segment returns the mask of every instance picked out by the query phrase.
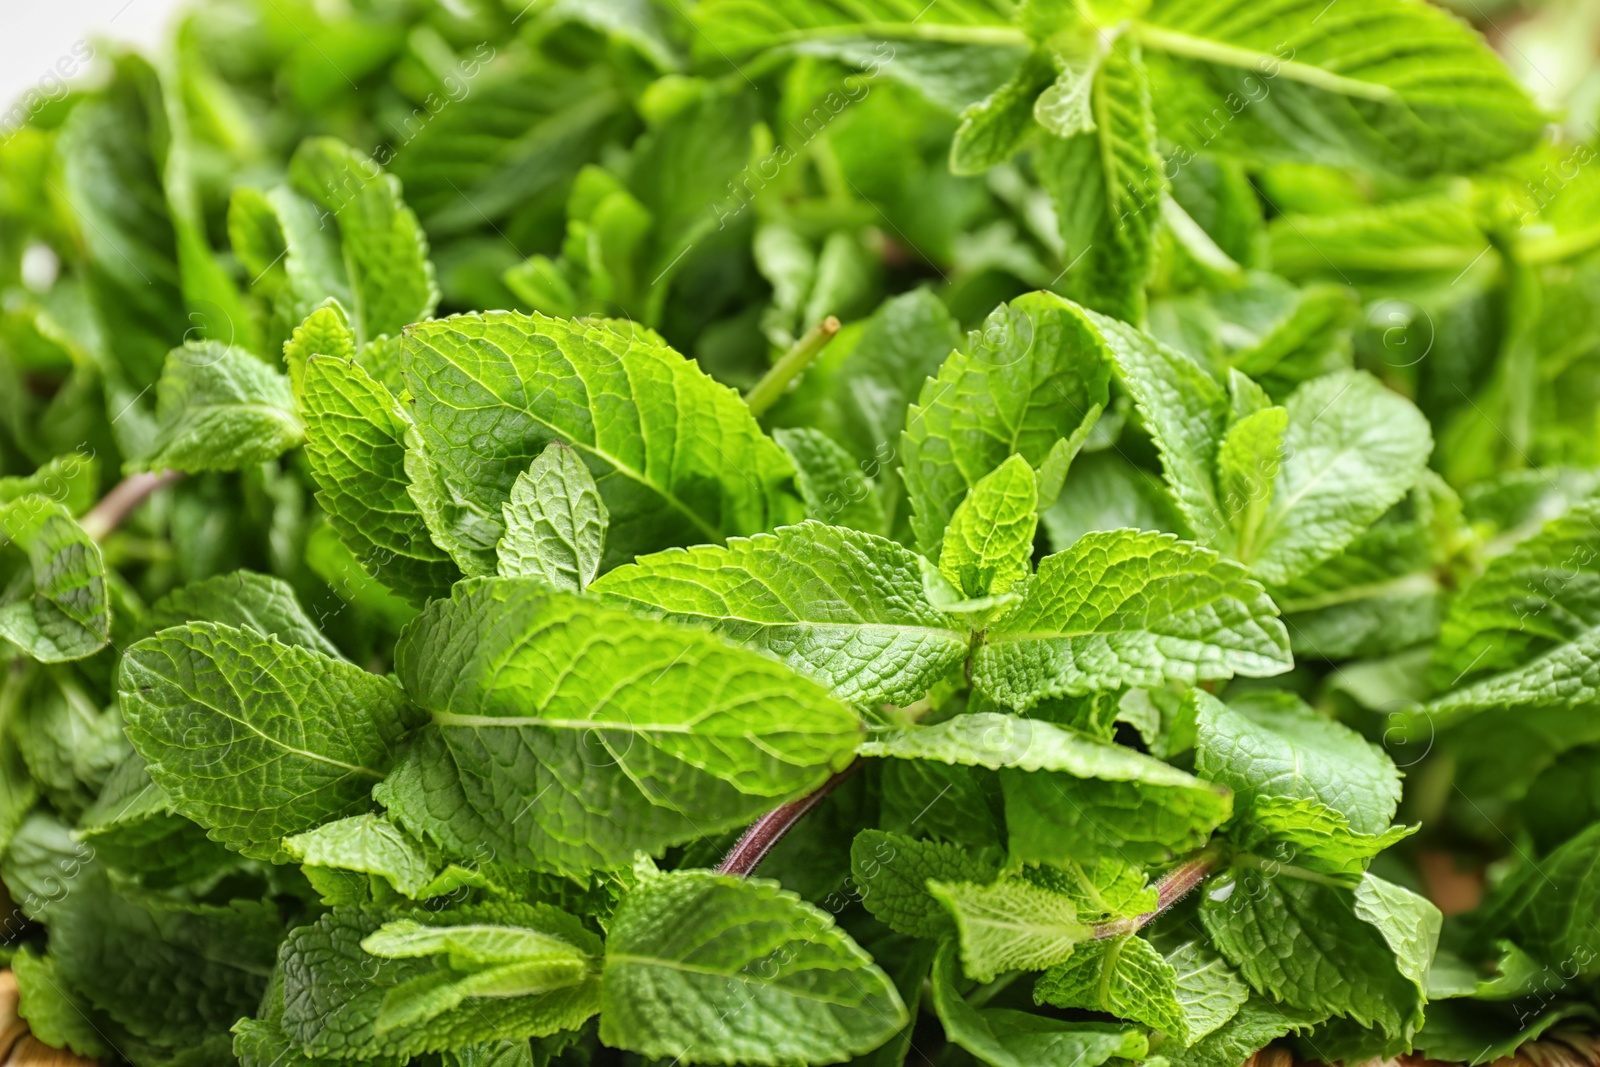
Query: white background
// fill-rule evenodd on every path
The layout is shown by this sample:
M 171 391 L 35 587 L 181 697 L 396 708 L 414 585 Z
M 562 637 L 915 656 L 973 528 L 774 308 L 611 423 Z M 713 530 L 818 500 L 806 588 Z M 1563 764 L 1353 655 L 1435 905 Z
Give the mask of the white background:
M 62 57 L 71 55 L 74 44 L 87 39 L 91 44 L 106 39 L 136 43 L 148 51 L 164 40 L 171 20 L 184 0 L 0 0 L 0 97 L 0 112 L 30 89 L 35 88 Z

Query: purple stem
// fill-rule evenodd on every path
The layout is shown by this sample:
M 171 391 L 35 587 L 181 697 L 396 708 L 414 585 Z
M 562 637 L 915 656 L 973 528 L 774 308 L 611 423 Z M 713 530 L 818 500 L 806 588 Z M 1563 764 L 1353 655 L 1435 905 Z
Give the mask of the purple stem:
M 1129 918 L 1112 920 L 1093 927 L 1092 939 L 1104 939 L 1134 933 L 1175 904 L 1200 884 L 1220 864 L 1221 854 L 1215 847 L 1208 847 L 1192 858 L 1165 873 L 1156 882 L 1158 901 L 1154 910 Z
M 96 540 L 101 540 L 120 525 L 123 520 L 155 491 L 182 478 L 183 473 L 169 470 L 158 473 L 139 473 L 128 476 L 103 497 L 81 520 L 82 527 Z
M 860 770 L 862 761 L 858 759 L 843 770 L 834 775 L 813 792 L 777 808 L 753 823 L 716 868 L 717 873 L 749 876 L 765 857 L 794 825 L 844 781 Z

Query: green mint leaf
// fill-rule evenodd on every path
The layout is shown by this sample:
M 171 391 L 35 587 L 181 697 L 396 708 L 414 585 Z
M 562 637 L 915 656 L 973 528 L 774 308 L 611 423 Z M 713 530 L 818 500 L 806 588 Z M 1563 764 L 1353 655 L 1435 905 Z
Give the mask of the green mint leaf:
M 915 37 L 914 29 L 924 22 L 916 17 L 920 12 L 889 0 L 871 0 L 850 6 L 799 0 L 770 7 L 755 8 L 735 0 L 713 0 L 693 12 L 694 23 L 702 36 L 696 43 L 696 50 L 703 48 L 715 56 L 720 50 L 736 55 L 783 44 L 854 33 L 889 38 Z M 1009 31 L 1013 10 L 993 0 L 978 0 L 949 9 L 935 8 L 926 14 L 926 23 L 960 40 L 969 33 L 975 39 L 982 39 L 985 28 L 1003 28 Z
M 1339 552 L 1409 490 L 1417 480 L 1432 449 L 1432 437 L 1425 419 L 1415 407 L 1363 372 L 1349 372 L 1321 377 L 1300 387 L 1287 399 L 1288 427 L 1283 437 L 1284 456 L 1271 499 L 1250 543 L 1252 551 L 1239 554 L 1265 582 L 1283 583 Z
M 1143 1060 L 1148 1050 L 1147 1038 L 1136 1029 L 1102 1023 L 1066 1022 L 1034 1014 L 1001 1008 L 974 1009 L 959 993 L 956 986 L 961 977 L 954 941 L 947 940 L 936 955 L 931 980 L 932 1002 L 949 1040 L 992 1067 L 1072 1067 L 1097 1067 L 1111 1059 Z
M 312 312 L 295 328 L 283 347 L 284 362 L 288 370 L 293 393 L 304 404 L 303 390 L 305 369 L 309 360 L 318 355 L 349 363 L 357 360 L 357 344 L 345 310 L 337 300 L 330 297 Z
M 119 873 L 134 873 L 145 888 L 158 889 L 204 882 L 241 865 L 241 856 L 210 839 L 203 828 L 179 814 L 171 798 L 151 780 L 145 760 L 135 751 L 130 751 L 110 774 L 94 804 L 82 815 L 77 833 L 108 868 Z
M 127 750 L 119 715 L 101 707 L 81 677 L 59 670 L 33 672 L 31 680 L 20 671 L 11 684 L 16 687 L 15 706 L 0 713 L 15 747 L 40 791 L 58 811 L 75 814 L 89 806 Z
M 404 204 L 399 181 L 347 145 L 332 138 L 313 138 L 302 143 L 289 164 L 290 185 L 336 219 L 343 264 L 348 276 L 352 314 L 358 345 L 384 334 L 398 335 L 405 326 L 429 318 L 439 299 L 425 236 L 412 211 Z
M 388 958 L 371 954 L 361 946 L 398 917 L 372 908 L 341 907 L 290 933 L 280 953 L 284 984 L 283 1031 L 310 1056 L 340 1059 L 408 1056 L 497 1040 L 540 1036 L 578 1027 L 599 1009 L 600 992 L 597 965 L 602 943 L 575 918 L 549 905 L 495 904 L 440 911 L 420 910 L 405 913 L 410 924 L 439 928 L 469 926 L 529 929 L 570 944 L 574 953 L 594 961 L 577 981 L 551 989 L 524 991 L 515 977 L 497 973 L 495 968 L 458 971 L 441 957 Z
M 1150 686 L 1242 675 L 1249 677 L 1272 676 L 1290 668 L 1288 638 L 1272 602 L 1241 566 L 1169 535 L 1121 530 L 1083 535 L 1069 550 L 1044 558 L 1018 606 L 989 628 L 972 661 L 973 684 L 1000 702 L 1024 710 L 1048 696 L 1081 694 L 1131 685 Z
M 787 428 L 774 431 L 773 437 L 789 455 L 797 470 L 797 482 L 809 518 L 874 534 L 888 535 L 888 521 L 881 492 L 873 479 L 866 476 L 854 457 L 820 430 L 805 428 Z
M 1073 955 L 1077 945 L 1090 937 L 1093 930 L 1079 918 L 1073 898 L 1021 879 L 1008 878 L 986 885 L 929 879 L 926 888 L 928 893 L 945 906 L 953 919 L 958 933 L 963 971 L 975 981 L 988 982 L 1001 972 L 1013 970 L 1043 970 Z
M 1238 870 L 1207 882 L 1198 913 L 1215 946 L 1256 990 L 1302 1012 L 1337 1014 L 1401 1039 L 1412 1037 L 1421 1024 L 1426 977 L 1439 927 L 1438 910 L 1421 898 L 1367 875 L 1352 890 L 1301 879 L 1290 871 L 1274 869 Z
M 912 505 L 911 524 L 923 555 L 937 559 L 946 524 L 970 488 L 1014 454 L 1034 466 L 1042 464 L 1060 440 L 1070 437 L 1107 397 L 1108 369 L 1104 359 L 1105 344 L 1094 324 L 1080 309 L 1051 294 L 1035 292 L 996 309 L 963 348 L 950 355 L 935 377 L 925 382 L 916 403 L 908 408 L 901 446 L 904 477 Z
M 41 1042 L 56 1049 L 69 1049 L 86 1057 L 110 1057 L 112 1050 L 98 1030 L 90 1014 L 94 1009 L 87 1001 L 75 995 L 58 971 L 55 958 L 49 955 L 40 956 L 25 946 L 9 963 L 20 998 L 17 1004 L 17 1013 L 28 1025 L 29 1032 Z
M 61 504 L 74 516 L 83 515 L 95 502 L 99 485 L 99 462 L 92 456 L 77 451 L 54 457 L 42 464 L 31 475 L 0 477 L 0 504 L 6 504 L 28 495 L 44 496 Z
M 774 884 L 697 870 L 650 876 L 625 897 L 609 924 L 602 987 L 601 1041 L 649 1057 L 680 1057 L 683 1063 L 743 1064 L 824 1064 L 865 1053 L 889 1040 L 907 1019 L 906 1008 L 892 982 L 826 913 Z
M 498 515 L 516 479 L 553 438 L 561 438 L 601 469 L 596 480 L 611 517 L 606 564 L 625 562 L 640 552 L 758 532 L 799 518 L 800 501 L 789 492 L 794 470 L 785 453 L 763 434 L 739 398 L 671 350 L 653 333 L 620 323 L 585 325 L 505 313 L 488 313 L 421 324 L 406 335 L 407 384 L 414 395 L 411 410 L 423 444 L 446 484 L 469 503 Z M 628 398 L 614 415 L 597 407 L 601 396 Z
M 435 545 L 410 491 L 405 440 L 411 424 L 399 402 L 355 361 L 314 353 L 304 366 L 300 400 L 306 427 L 306 455 L 318 487 L 317 499 L 334 530 L 369 574 L 416 605 L 446 593 L 459 572 L 447 554 Z
M 1188 1048 L 1163 1050 L 1163 1054 L 1174 1067 L 1234 1067 L 1276 1039 L 1293 1032 L 1305 1033 L 1326 1018 L 1326 1012 L 1306 1011 L 1276 1002 L 1269 996 L 1250 994 L 1248 998 L 1227 1021 Z
M 1035 1003 L 1102 1011 L 1147 1025 L 1176 1037 L 1181 1043 L 1190 1044 L 1187 1020 L 1176 994 L 1177 976 L 1174 967 L 1146 940 L 1132 934 L 1086 941 L 1064 962 L 1058 963 L 1034 985 Z
M 1259 158 L 1297 158 L 1382 169 L 1419 177 L 1442 171 L 1469 171 L 1522 151 L 1537 138 L 1544 119 L 1529 97 L 1476 33 L 1447 12 L 1393 0 L 1363 0 L 1341 13 L 1333 28 L 1310 6 L 1273 11 L 1270 17 L 1239 21 L 1237 0 L 1213 0 L 1197 4 L 1156 0 L 1135 30 L 1155 66 L 1161 124 L 1191 152 L 1207 149 Z M 1244 105 L 1225 128 L 1200 138 L 1191 122 L 1224 103 L 1230 92 L 1255 102 L 1271 94 L 1271 119 Z M 1394 63 L 1400 41 L 1411 42 L 1407 64 Z
M 1033 117 L 1047 131 L 1062 139 L 1094 132 L 1098 121 L 1095 111 L 1094 89 L 1099 69 L 1105 58 L 1105 49 L 1081 41 L 1073 41 L 1069 46 L 1058 48 L 1053 57 L 1056 73 L 1055 81 L 1038 96 L 1033 105 Z
M 1445 689 L 1519 666 L 1556 647 L 1573 640 L 1600 622 L 1600 599 L 1596 598 L 1591 577 L 1600 561 L 1600 502 L 1585 502 L 1549 522 L 1536 534 L 1489 561 L 1482 574 L 1455 598 L 1441 627 L 1431 674 L 1436 684 Z
M 589 468 L 577 453 L 556 440 L 516 480 L 503 510 L 506 531 L 497 547 L 500 576 L 536 578 L 556 590 L 581 592 L 595 579 L 602 558 L 609 515 Z
M 984 100 L 969 107 L 963 113 L 951 145 L 950 170 L 956 175 L 976 175 L 1010 159 L 1038 129 L 1033 119 L 1036 99 L 1055 81 L 1056 73 L 1051 56 L 1045 51 L 1035 51 L 1020 64 L 1007 82 Z
M 1289 842 L 1301 857 L 1300 862 L 1329 869 L 1336 873 L 1358 875 L 1374 855 L 1416 832 L 1419 827 L 1392 826 L 1381 833 L 1366 834 L 1353 831 L 1344 814 L 1315 800 L 1299 797 L 1263 795 L 1257 794 L 1243 816 L 1253 830 L 1268 839 Z
M 930 892 L 928 881 L 991 883 L 999 872 L 996 862 L 958 845 L 916 839 L 905 835 L 869 829 L 859 832 L 851 847 L 851 877 L 864 905 L 872 915 L 898 932 L 919 938 L 936 939 L 955 930 L 950 914 Z
M 195 623 L 168 629 L 129 648 L 120 663 L 117 685 L 130 740 L 148 763 L 150 775 L 183 814 L 206 826 L 217 840 L 254 858 L 272 859 L 281 855 L 280 838 L 368 807 L 370 790 L 390 769 L 400 737 L 411 719 L 404 696 L 391 681 L 311 650 L 220 623 Z
M 143 619 L 144 627 L 152 633 L 189 622 L 213 622 L 253 631 L 263 636 L 276 638 L 285 645 L 299 646 L 332 658 L 344 658 L 306 613 L 292 587 L 281 579 L 267 575 L 241 570 L 184 585 L 158 600 Z
M 1065 550 L 1086 533 L 1127 528 L 1181 533 L 1187 530 L 1159 476 L 1131 465 L 1126 459 L 1111 452 L 1095 452 L 1076 458 L 1056 500 L 1041 511 L 1040 520 L 1054 549 Z
M 237 470 L 271 460 L 301 443 L 305 431 L 296 412 L 288 378 L 245 350 L 217 342 L 199 342 L 173 349 L 166 361 L 156 389 L 159 430 L 149 452 L 129 468 L 156 471 L 171 469 L 190 473 Z
M 1172 852 L 1199 846 L 1232 812 L 1229 794 L 1174 767 L 1124 747 L 1098 742 L 1041 721 L 988 712 L 967 714 L 933 726 L 884 731 L 861 746 L 861 755 L 894 760 L 921 760 L 999 770 L 1013 861 L 1059 864 L 1076 860 L 1092 861 L 1104 853 L 1119 854 L 1131 860 L 1163 858 Z
M 1183 1016 L 1184 1025 L 1179 1034 L 1186 1047 L 1190 1047 L 1232 1020 L 1250 998 L 1250 988 L 1227 963 L 1203 938 L 1195 937 L 1168 951 L 1165 958 L 1174 975 L 1174 995 Z
M 283 839 L 282 849 L 293 860 L 307 866 L 358 872 L 383 877 L 397 892 L 411 899 L 421 899 L 421 894 L 434 878 L 436 871 L 420 844 L 382 816 L 367 813 L 326 823 L 307 832 Z
M 1484 906 L 1479 929 L 1484 938 L 1507 937 L 1547 966 L 1559 966 L 1563 976 L 1590 976 L 1600 969 L 1600 954 L 1596 950 L 1598 939 L 1592 925 L 1579 918 L 1593 914 L 1596 894 L 1589 874 L 1600 855 L 1600 825 L 1590 826 L 1535 863 L 1526 863 L 1497 887 Z
M 112 620 L 106 569 L 99 545 L 61 504 L 41 496 L 27 495 L 0 505 L 0 536 L 27 556 L 27 573 L 12 580 L 0 599 L 0 637 L 12 642 L 26 654 L 45 663 L 87 658 L 110 641 Z
M 637 849 L 654 850 L 736 826 L 817 786 L 850 761 L 861 734 L 856 713 L 770 658 L 732 646 L 704 630 L 636 617 L 520 579 L 472 579 L 458 584 L 449 600 L 434 601 L 403 633 L 395 658 L 408 694 L 433 718 L 397 773 L 377 795 L 404 827 L 465 855 L 489 843 L 503 861 L 570 874 L 626 862 Z
M 1284 438 L 1288 420 L 1286 408 L 1271 406 L 1246 414 L 1230 426 L 1217 452 L 1217 488 L 1219 499 L 1232 527 L 1232 555 L 1248 560 L 1255 555 L 1256 539 L 1271 498 L 1284 453 Z
M 940 572 L 967 596 L 974 598 L 1004 594 L 1029 575 L 1037 515 L 1037 487 L 1033 469 L 1022 456 L 1016 454 L 977 482 L 951 516 L 939 560 Z
M 1348 727 L 1323 716 L 1287 694 L 1273 694 L 1264 699 L 1227 705 L 1199 689 L 1191 693 L 1197 712 L 1196 772 L 1234 790 L 1241 815 L 1249 813 L 1259 796 L 1307 800 L 1345 817 L 1348 826 L 1360 835 L 1380 835 L 1388 831 L 1400 796 L 1400 774 L 1387 754 Z
M 1134 324 L 1145 318 L 1145 287 L 1154 263 L 1154 236 L 1167 169 L 1158 151 L 1150 80 L 1139 43 L 1123 38 L 1110 47 L 1094 73 L 1089 102 L 1095 129 L 1063 139 L 1049 138 L 1038 156 L 1042 182 L 1054 201 L 1064 245 L 1067 293 L 1082 305 Z
M 906 705 L 920 698 L 966 657 L 969 639 L 965 629 L 929 604 L 923 594 L 916 555 L 883 537 L 807 521 L 769 535 L 731 539 L 726 547 L 707 546 L 656 553 L 606 574 L 591 590 L 608 602 L 646 613 L 661 613 L 674 620 L 708 625 L 732 640 L 774 655 L 792 668 L 828 686 L 840 699 L 863 705 L 888 703 Z

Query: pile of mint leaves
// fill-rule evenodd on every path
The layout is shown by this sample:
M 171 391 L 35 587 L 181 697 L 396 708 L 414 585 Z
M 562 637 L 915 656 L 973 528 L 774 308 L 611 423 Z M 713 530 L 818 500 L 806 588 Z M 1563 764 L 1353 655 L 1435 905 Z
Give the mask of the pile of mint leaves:
M 910 1065 L 1234 1067 L 1270 1043 L 1312 1062 L 1414 1055 L 1475 1065 L 1600 1027 L 1600 177 L 1593 147 L 1453 13 L 1413 0 L 215 0 L 194 6 L 154 57 L 95 44 L 88 81 L 43 80 L 7 117 L 0 152 L 0 950 L 35 1038 L 107 1065 Z

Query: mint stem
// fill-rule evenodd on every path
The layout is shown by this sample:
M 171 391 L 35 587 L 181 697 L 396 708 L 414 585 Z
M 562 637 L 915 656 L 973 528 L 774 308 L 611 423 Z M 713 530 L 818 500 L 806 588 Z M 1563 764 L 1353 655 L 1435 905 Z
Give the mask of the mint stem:
M 838 332 L 841 324 L 835 316 L 829 316 L 799 339 L 770 369 L 745 397 L 746 404 L 752 414 L 759 418 L 780 398 L 794 379 L 803 371 Z
M 1195 888 L 1222 863 L 1221 849 L 1213 843 L 1182 863 L 1163 874 L 1156 882 L 1158 901 L 1154 910 L 1130 918 L 1118 919 L 1095 925 L 1090 939 L 1102 939 L 1132 934 L 1173 906 Z
M 114 530 L 157 489 L 175 482 L 184 476 L 181 472 L 167 470 L 158 474 L 146 472 L 127 476 L 98 502 L 80 521 L 81 526 L 96 541 L 101 540 Z
M 765 857 L 800 819 L 815 807 L 839 785 L 860 770 L 863 761 L 859 758 L 843 770 L 835 774 L 812 793 L 775 809 L 751 825 L 716 868 L 717 873 L 748 877 Z

